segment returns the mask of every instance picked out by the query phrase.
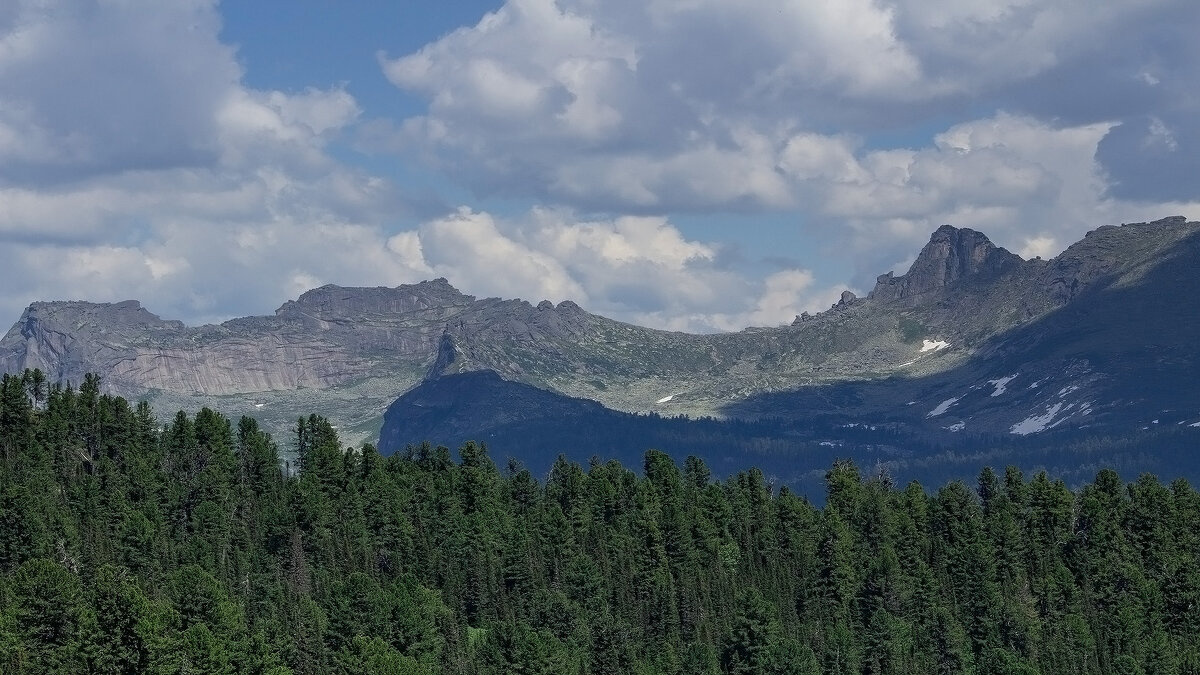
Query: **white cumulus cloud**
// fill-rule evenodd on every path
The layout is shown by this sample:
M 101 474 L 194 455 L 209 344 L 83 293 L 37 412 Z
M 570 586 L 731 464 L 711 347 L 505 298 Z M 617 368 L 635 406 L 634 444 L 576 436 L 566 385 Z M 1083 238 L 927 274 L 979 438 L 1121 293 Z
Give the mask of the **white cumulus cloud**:
M 32 300 L 74 298 L 108 301 L 137 297 L 164 315 L 199 321 L 264 310 L 297 292 L 297 283 L 415 281 L 426 271 L 387 251 L 385 221 L 405 205 L 388 183 L 331 158 L 327 144 L 357 119 L 361 111 L 353 97 L 340 88 L 287 92 L 247 88 L 233 50 L 219 41 L 220 20 L 215 2 L 19 0 L 0 15 L 0 274 L 4 287 L 0 310 L 12 319 Z
M 532 302 L 574 300 L 589 310 L 619 319 L 662 328 L 695 331 L 734 330 L 750 325 L 776 325 L 789 322 L 800 312 L 826 309 L 842 288 L 816 288 L 811 271 L 800 269 L 781 270 L 760 282 L 748 279 L 720 263 L 716 245 L 688 239 L 664 217 L 619 217 L 607 220 L 579 219 L 569 210 L 537 208 L 512 219 L 464 208 L 392 237 L 386 247 L 411 268 L 450 279 L 460 290 L 472 294 L 522 298 Z
M 460 28 L 412 54 L 380 59 L 392 83 L 429 101 L 425 112 L 381 132 L 391 147 L 423 157 L 481 194 L 528 198 L 590 211 L 643 213 L 796 211 L 809 223 L 851 243 L 864 267 L 909 256 L 931 230 L 944 223 L 982 229 L 1013 249 L 1051 254 L 1098 224 L 1198 212 L 1200 185 L 1188 178 L 1196 153 L 1183 152 L 1200 136 L 1194 84 L 1200 75 L 1198 46 L 1181 25 L 1200 25 L 1200 6 L 1186 0 L 1045 3 L 1024 1 L 942 3 L 929 0 L 778 1 L 660 0 L 652 1 L 512 0 L 474 25 Z M 1127 154 L 1140 161 L 1138 173 L 1120 169 Z

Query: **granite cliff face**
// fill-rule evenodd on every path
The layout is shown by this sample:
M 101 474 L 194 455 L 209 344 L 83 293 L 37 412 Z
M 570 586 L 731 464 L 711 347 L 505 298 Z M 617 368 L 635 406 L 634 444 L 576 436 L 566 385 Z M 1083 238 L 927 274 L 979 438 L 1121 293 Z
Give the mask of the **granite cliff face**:
M 1018 256 L 996 246 L 983 234 L 967 228 L 959 229 L 945 224 L 937 230 L 915 260 L 908 273 L 901 277 L 894 277 L 891 272 L 878 278 L 877 284 L 869 297 L 888 303 L 902 302 L 907 305 L 914 306 L 962 280 L 981 282 L 991 281 L 1019 267 L 1024 261 Z
M 132 301 L 110 304 L 79 302 L 40 302 L 32 304 L 0 343 L 0 366 L 6 373 L 41 367 L 52 381 L 80 382 L 86 372 L 100 373 L 106 390 L 129 397 L 150 398 L 161 411 L 210 405 L 235 414 L 255 414 L 281 433 L 305 410 L 336 409 L 350 439 L 370 437 L 388 400 L 416 383 L 430 364 L 447 321 L 474 306 L 475 299 L 457 292 L 443 279 L 389 289 L 347 289 L 331 286 L 315 289 L 280 307 L 274 315 L 235 319 L 219 325 L 188 327 L 177 321 L 164 321 Z
M 110 304 L 78 302 L 41 302 L 32 304 L 0 343 L 0 366 L 7 372 L 40 367 L 53 380 L 79 382 L 85 372 L 100 372 L 109 388 L 121 392 L 144 389 L 212 396 L 333 387 L 374 372 L 385 349 L 388 362 L 422 364 L 446 320 L 467 308 L 474 300 L 455 291 L 444 279 L 395 289 L 345 289 L 329 286 L 311 291 L 277 309 L 275 316 L 234 319 L 218 326 L 187 327 L 177 321 L 164 321 L 132 301 Z
M 1072 307 L 1096 319 L 1100 301 L 1112 306 L 1113 291 L 1154 287 L 1151 296 L 1170 297 L 1174 276 L 1193 262 L 1198 225 L 1175 217 L 1153 223 L 1099 228 L 1052 260 L 1022 260 L 975 231 L 945 226 L 936 231 L 905 275 L 884 274 L 865 299 L 847 293 L 832 309 L 785 326 L 711 335 L 695 335 L 646 329 L 590 314 L 571 302 L 531 304 L 520 300 L 479 299 L 460 293 L 443 279 L 390 288 L 321 287 L 284 304 L 271 316 L 249 317 L 197 328 L 161 319 L 136 303 L 35 302 L 0 342 L 0 366 L 6 373 L 39 367 L 54 381 L 80 382 L 87 371 L 100 373 L 108 390 L 130 397 L 149 397 L 161 412 L 211 405 L 233 414 L 253 414 L 278 433 L 284 433 L 299 415 L 318 410 L 336 420 L 350 443 L 375 437 L 385 408 L 398 396 L 425 381 L 482 370 L 553 393 L 596 401 L 617 411 L 757 418 L 813 414 L 814 407 L 873 415 L 918 398 L 1003 378 L 996 365 L 1037 353 L 1074 326 L 1050 321 Z M 1059 354 L 1055 373 L 1076 372 L 1075 387 L 1095 393 L 1108 376 L 1095 357 Z M 981 411 L 968 421 L 980 430 L 1008 431 L 1015 417 L 1043 404 L 1032 399 L 1007 412 Z M 858 403 L 843 405 L 821 393 L 831 387 L 870 385 L 895 382 L 891 396 L 857 393 Z M 965 397 L 923 423 L 931 426 L 968 405 Z M 1194 293 L 1175 303 L 1191 322 L 1197 312 Z M 1086 409 L 1098 417 L 1102 402 Z

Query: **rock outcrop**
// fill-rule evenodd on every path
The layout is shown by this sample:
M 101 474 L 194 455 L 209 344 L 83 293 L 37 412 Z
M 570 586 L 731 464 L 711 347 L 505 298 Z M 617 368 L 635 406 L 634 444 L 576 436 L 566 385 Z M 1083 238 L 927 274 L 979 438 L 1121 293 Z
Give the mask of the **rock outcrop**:
M 990 281 L 1014 269 L 1024 261 L 1018 256 L 995 245 L 983 234 L 974 230 L 943 225 L 933 235 L 905 275 L 896 278 L 891 271 L 879 277 L 876 285 L 869 297 L 885 302 L 899 302 L 915 305 L 960 280 Z
M 381 360 L 418 367 L 432 357 L 446 321 L 473 306 L 475 299 L 457 292 L 443 279 L 395 288 L 349 289 L 325 285 L 279 307 L 274 316 L 238 318 L 216 326 L 187 327 L 179 321 L 164 321 L 132 301 L 118 303 L 42 302 L 32 304 L 0 343 L 0 368 L 7 372 L 40 367 L 52 381 L 80 382 L 87 371 L 100 373 L 109 390 L 129 394 L 153 390 L 213 396 L 331 387 L 373 374 L 376 368 L 390 369 Z

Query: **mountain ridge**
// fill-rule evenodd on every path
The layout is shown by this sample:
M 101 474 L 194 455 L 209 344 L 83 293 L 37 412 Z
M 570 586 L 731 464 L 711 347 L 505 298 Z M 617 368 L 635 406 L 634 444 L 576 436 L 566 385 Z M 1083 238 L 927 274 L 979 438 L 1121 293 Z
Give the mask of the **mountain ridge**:
M 80 381 L 85 372 L 100 372 L 109 390 L 130 397 L 150 397 L 158 407 L 196 408 L 204 403 L 272 419 L 276 430 L 287 428 L 304 409 L 330 409 L 347 424 L 348 439 L 367 440 L 376 434 L 384 411 L 399 395 L 429 380 L 460 373 L 487 371 L 559 394 L 592 400 L 619 411 L 751 417 L 778 413 L 771 405 L 757 411 L 741 402 L 806 387 L 948 373 L 982 354 L 1006 354 L 1015 347 L 995 337 L 1048 315 L 1099 288 L 1138 282 L 1169 252 L 1200 230 L 1180 216 L 1149 223 L 1099 227 L 1051 260 L 1023 260 L 972 229 L 943 226 L 933 233 L 905 275 L 884 274 L 864 299 L 848 293 L 830 309 L 786 326 L 746 329 L 735 333 L 691 334 L 650 329 L 588 313 L 576 304 L 475 297 L 461 293 L 444 278 L 390 288 L 319 287 L 281 305 L 272 316 L 245 317 L 196 328 L 158 317 L 136 301 L 98 304 L 75 301 L 33 302 L 0 343 L 0 368 L 9 373 L 38 366 L 54 381 Z

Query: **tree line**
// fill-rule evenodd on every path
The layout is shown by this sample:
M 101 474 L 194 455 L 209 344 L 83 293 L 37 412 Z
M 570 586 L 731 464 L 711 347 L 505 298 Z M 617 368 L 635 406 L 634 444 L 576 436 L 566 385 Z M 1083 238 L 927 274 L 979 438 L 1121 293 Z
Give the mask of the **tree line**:
M 753 468 L 719 480 L 700 459 L 647 451 L 639 471 L 596 458 L 585 466 L 560 458 L 545 476 L 535 476 L 514 459 L 497 463 L 482 445 L 467 442 L 456 451 L 424 443 L 384 458 L 370 445 L 345 449 L 329 421 L 317 414 L 297 420 L 295 470 L 282 470 L 277 445 L 250 417 L 233 421 L 209 409 L 159 422 L 148 405 L 102 394 L 93 375 L 76 388 L 52 385 L 33 371 L 0 381 L 0 672 L 23 673 L 690 673 L 1200 673 L 1200 495 L 1183 479 L 1164 485 L 1147 474 L 1128 484 L 1107 468 L 1075 492 L 1044 473 L 983 469 L 974 485 L 953 481 L 933 491 L 862 472 L 850 461 L 835 462 L 825 476 L 825 501 L 820 508 Z

